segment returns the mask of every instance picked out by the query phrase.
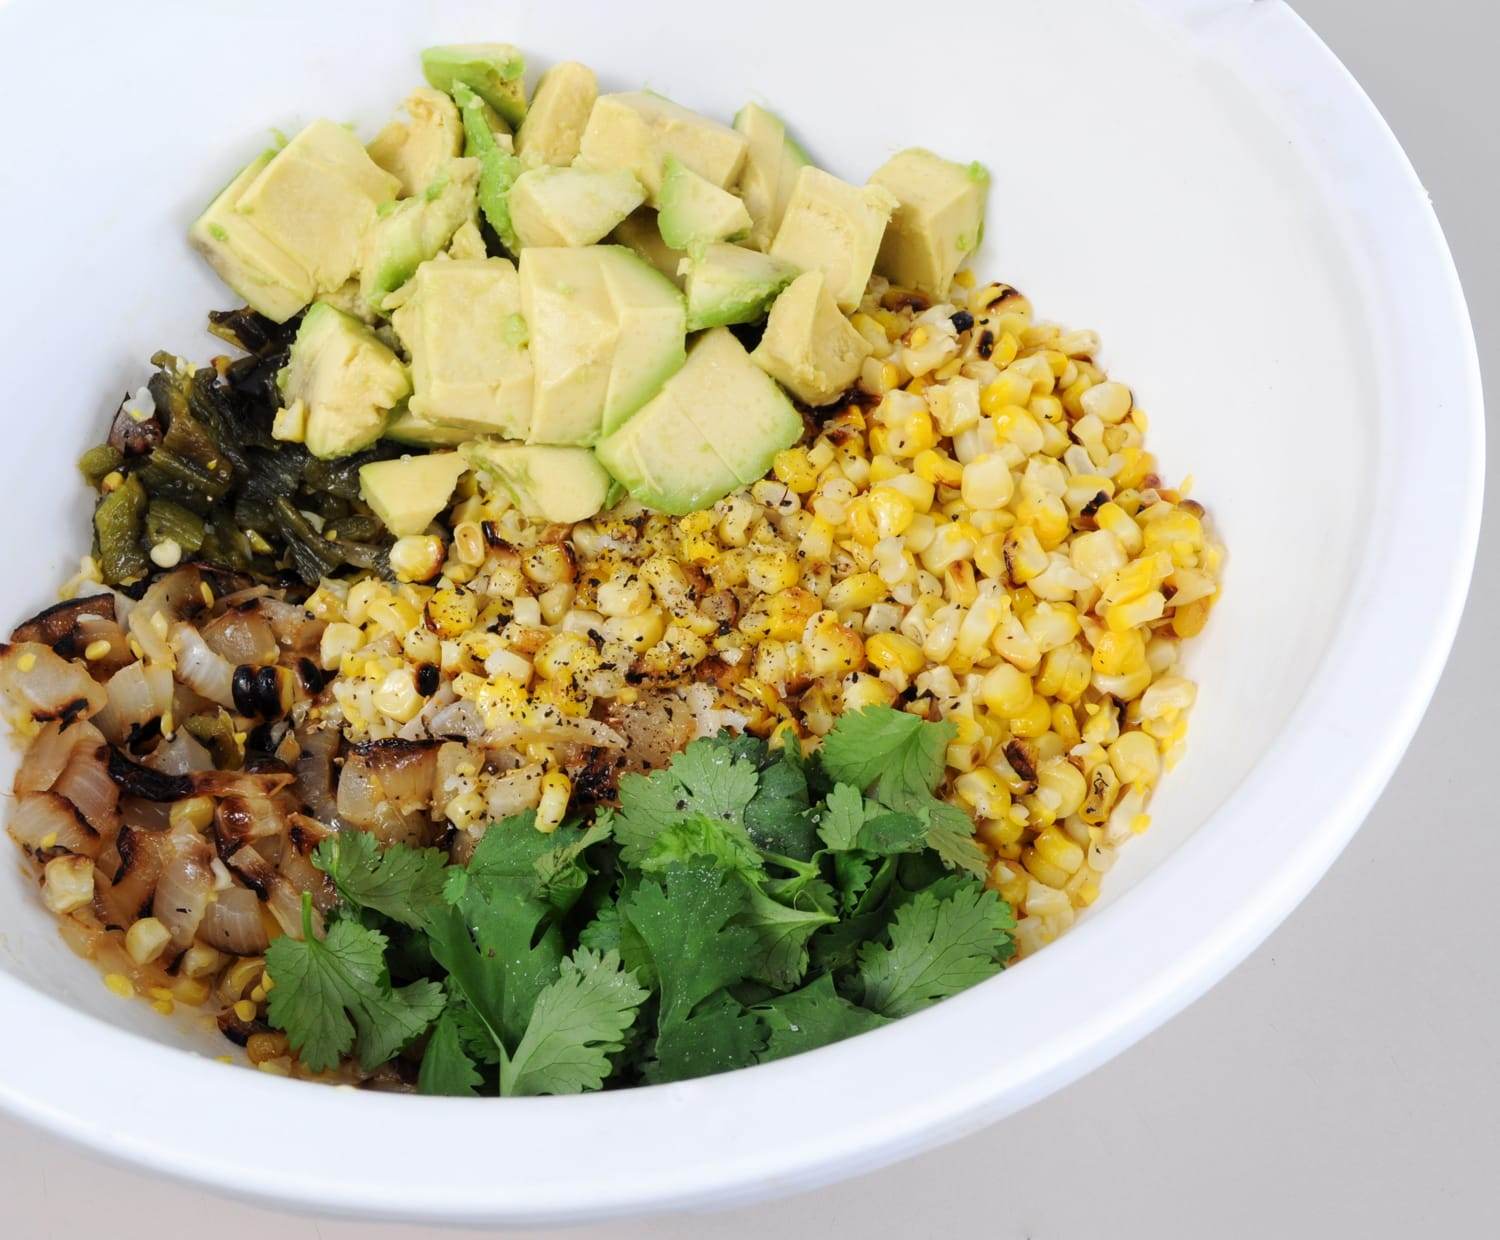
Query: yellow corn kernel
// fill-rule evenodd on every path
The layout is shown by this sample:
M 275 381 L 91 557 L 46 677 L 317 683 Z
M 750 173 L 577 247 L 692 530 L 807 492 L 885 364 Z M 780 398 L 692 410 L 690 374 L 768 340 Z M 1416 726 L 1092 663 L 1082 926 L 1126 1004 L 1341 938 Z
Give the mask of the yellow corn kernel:
M 925 666 L 926 661 L 920 646 L 908 637 L 898 633 L 880 633 L 871 636 L 866 644 L 866 653 L 871 664 L 881 670 L 899 669 L 908 676 L 914 676 Z
M 810 520 L 799 541 L 799 550 L 809 559 L 817 561 L 826 561 L 832 556 L 834 539 L 834 526 L 827 520 L 820 516 L 815 516 Z
M 814 614 L 807 623 L 801 639 L 810 674 L 816 677 L 835 675 L 842 676 L 861 668 L 865 659 L 864 640 L 850 628 L 839 623 L 837 612 L 825 610 Z
M 1051 862 L 1033 847 L 1028 847 L 1022 850 L 1021 863 L 1036 882 L 1028 886 L 1026 908 L 1028 919 L 1042 915 L 1039 906 L 1040 902 L 1037 898 L 1041 893 L 1036 891 L 1036 884 L 1042 884 L 1045 889 L 1056 889 L 1057 899 L 1067 902 L 1061 891 L 1070 877 L 1069 872 Z
M 1070 817 L 1078 812 L 1087 794 L 1087 782 L 1082 771 L 1065 757 L 1057 756 L 1044 761 L 1038 770 L 1038 795 L 1045 796 L 1051 801 L 1053 818 L 1060 821 Z
M 1165 576 L 1156 556 L 1144 556 L 1133 561 L 1104 581 L 1100 598 L 1101 608 L 1111 608 L 1119 604 L 1138 599 L 1155 590 Z
M 127 953 L 137 965 L 147 965 L 159 958 L 172 939 L 171 933 L 157 917 L 144 917 L 133 923 L 125 934 L 125 945 Z
M 425 610 L 427 626 L 441 638 L 456 638 L 474 627 L 477 620 L 479 607 L 478 599 L 473 593 L 451 589 L 439 589 L 428 599 Z
M 1093 669 L 1103 675 L 1116 676 L 1137 671 L 1146 664 L 1146 646 L 1143 634 L 1133 629 L 1118 631 L 1111 629 L 1100 634 L 1095 644 L 1091 661 Z
M 1046 699 L 1034 694 L 1024 709 L 1009 721 L 1012 734 L 1019 737 L 1032 738 L 1040 737 L 1049 730 L 1051 722 L 1051 711 Z
M 337 621 L 326 626 L 320 640 L 319 656 L 322 667 L 331 670 L 339 667 L 344 657 L 359 649 L 364 643 L 364 637 L 361 631 L 356 625 Z
M 1155 741 L 1144 732 L 1133 730 L 1124 733 L 1107 749 L 1110 765 L 1124 784 L 1152 785 L 1160 775 L 1160 754 Z
M 1041 545 L 1035 530 L 1028 526 L 1018 526 L 1009 531 L 1005 536 L 1002 553 L 1009 580 L 1017 586 L 1022 585 L 1043 573 L 1049 565 L 1048 555 Z
M 747 566 L 746 579 L 751 588 L 763 594 L 773 595 L 797 585 L 800 578 L 800 564 L 795 554 L 785 550 L 763 552 L 753 557 Z
M 1039 855 L 1052 865 L 1071 875 L 1077 872 L 1085 860 L 1084 850 L 1055 826 L 1050 826 L 1040 831 L 1033 841 L 1032 846 Z
M 1109 606 L 1107 610 L 1107 622 L 1110 630 L 1118 632 L 1128 630 L 1137 626 L 1149 624 L 1161 618 L 1165 612 L 1165 597 L 1160 591 L 1152 590 L 1144 595 Z
M 1174 609 L 1171 625 L 1173 632 L 1180 638 L 1190 638 L 1200 633 L 1205 626 L 1212 603 L 1210 598 L 1202 598 Z
M 442 570 L 447 549 L 442 538 L 432 535 L 415 535 L 399 538 L 392 544 L 388 556 L 390 566 L 398 581 L 405 582 L 421 582 L 430 580 Z
M 779 641 L 794 641 L 800 638 L 809 621 L 820 609 L 820 601 L 809 591 L 799 586 L 778 593 L 767 601 L 767 636 Z
M 956 487 L 961 484 L 964 474 L 964 466 L 946 454 L 930 448 L 917 453 L 913 461 L 913 472 L 920 478 L 935 485 Z
M 842 691 L 842 709 L 847 712 L 860 710 L 868 706 L 891 706 L 895 701 L 896 689 L 877 677 L 866 673 L 856 673 L 846 678 Z
M 909 528 L 916 511 L 916 506 L 912 498 L 897 488 L 886 486 L 880 486 L 871 491 L 867 498 L 868 511 L 874 524 L 877 540 L 901 535 Z
M 986 767 L 981 767 L 958 776 L 954 781 L 954 790 L 979 818 L 997 820 L 1008 815 L 1012 801 L 1010 790 L 996 772 Z
M 1084 413 L 1097 417 L 1107 425 L 1119 424 L 1129 414 L 1132 404 L 1131 390 L 1125 385 L 1112 380 L 1092 385 L 1082 393 L 1079 402 Z
M 1005 534 L 1001 532 L 984 533 L 976 544 L 973 559 L 974 565 L 984 577 L 997 580 L 1004 578 L 1006 574 L 1004 555 Z
M 1106 820 L 1119 794 L 1121 783 L 1110 762 L 1100 762 L 1089 772 L 1087 793 L 1077 815 L 1089 824 L 1100 824 Z
M 948 565 L 973 556 L 978 539 L 978 532 L 967 522 L 956 521 L 938 525 L 932 540 L 920 553 L 922 564 L 929 572 L 940 574 Z
M 1101 506 L 1095 513 L 1095 522 L 1099 529 L 1108 531 L 1114 535 L 1127 555 L 1139 555 L 1144 545 L 1143 533 L 1139 524 L 1117 503 L 1112 501 Z
M 1031 381 L 1024 376 L 1012 370 L 1006 370 L 981 390 L 980 403 L 982 412 L 992 417 L 996 416 L 1009 407 L 1023 405 L 1031 396 Z
M 368 621 L 387 634 L 400 634 L 410 629 L 418 623 L 421 614 L 404 600 L 394 597 L 386 597 L 371 601 L 367 610 Z
M 776 478 L 797 494 L 805 494 L 812 491 L 817 482 L 818 472 L 809 460 L 807 449 L 798 447 L 778 452 L 773 461 L 772 471 Z
M 1077 702 L 1089 686 L 1092 671 L 1090 658 L 1075 640 L 1056 647 L 1047 652 L 1036 682 L 1036 691 L 1057 701 L 1060 706 Z
M 550 771 L 542 777 L 540 797 L 536 811 L 535 826 L 538 831 L 548 833 L 555 831 L 565 818 L 572 791 L 572 783 L 568 776 L 559 771 Z
M 831 588 L 825 601 L 828 607 L 840 613 L 865 609 L 886 597 L 886 586 L 879 576 L 872 572 L 860 572 L 852 575 L 837 583 Z
M 980 689 L 980 697 L 986 707 L 1001 718 L 1012 719 L 1023 716 L 1030 706 L 1034 692 L 1031 678 L 1024 672 L 1008 663 L 1001 662 L 986 673 Z
M 883 488 L 902 494 L 912 505 L 914 517 L 929 513 L 933 506 L 935 495 L 935 487 L 933 483 L 912 473 L 902 473 L 886 479 Z
M 1014 491 L 1014 482 L 1008 463 L 997 453 L 985 453 L 962 467 L 961 493 L 964 504 L 975 511 L 991 511 L 1003 508 L 1009 503 Z
M 544 679 L 557 681 L 566 680 L 581 672 L 596 670 L 599 656 L 587 638 L 580 634 L 565 631 L 553 634 L 537 652 L 533 661 L 536 673 Z
M 658 608 L 651 608 L 638 614 L 611 617 L 604 622 L 603 632 L 607 640 L 626 644 L 634 653 L 640 653 L 652 647 L 663 638 L 666 628 L 665 614 Z
M 417 690 L 414 673 L 411 668 L 401 667 L 388 672 L 373 695 L 374 706 L 383 714 L 400 723 L 408 722 L 417 715 L 425 704 L 425 700 Z

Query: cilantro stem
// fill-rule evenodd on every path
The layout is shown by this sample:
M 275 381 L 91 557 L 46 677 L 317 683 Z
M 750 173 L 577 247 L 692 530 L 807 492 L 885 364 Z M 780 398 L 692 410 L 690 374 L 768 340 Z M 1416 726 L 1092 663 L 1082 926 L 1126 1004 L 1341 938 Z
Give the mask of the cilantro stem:
M 315 939 L 312 916 L 313 910 L 313 901 L 310 892 L 303 892 L 301 896 L 301 915 L 303 935 L 304 940 L 310 942 Z

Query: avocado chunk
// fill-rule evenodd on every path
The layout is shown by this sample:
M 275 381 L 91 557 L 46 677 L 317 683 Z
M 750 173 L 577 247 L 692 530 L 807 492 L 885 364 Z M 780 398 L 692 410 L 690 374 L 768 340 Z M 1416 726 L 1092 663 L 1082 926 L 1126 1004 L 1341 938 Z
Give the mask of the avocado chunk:
M 412 277 L 419 266 L 445 248 L 459 227 L 475 215 L 480 166 L 477 160 L 459 158 L 449 160 L 420 196 L 400 200 L 383 213 L 366 235 L 361 262 L 361 294 L 372 311 L 384 311 L 388 296 Z
M 274 156 L 269 150 L 247 165 L 213 201 L 189 229 L 189 242 L 205 257 L 218 276 L 253 309 L 278 323 L 294 317 L 318 292 L 307 270 L 235 209 L 244 192 Z
M 459 114 L 452 100 L 442 92 L 426 87 L 414 90 L 401 105 L 406 117 L 393 120 L 367 145 L 367 151 L 374 162 L 399 180 L 403 197 L 417 194 L 426 188 L 446 162 L 461 153 L 463 133 Z
M 508 200 L 512 223 L 522 246 L 586 246 L 596 243 L 644 201 L 644 191 L 632 173 L 619 169 L 593 169 L 577 166 L 562 168 L 545 165 L 522 172 L 510 189 Z
M 763 252 L 768 248 L 780 224 L 798 171 L 810 161 L 798 145 L 787 136 L 783 122 L 772 113 L 756 104 L 748 103 L 734 117 L 734 128 L 746 136 L 748 143 L 747 156 L 739 187 L 740 194 L 753 221 L 747 244 Z
M 597 79 L 592 69 L 577 62 L 562 62 L 547 70 L 538 82 L 524 121 L 516 137 L 516 150 L 527 166 L 548 165 L 562 167 L 570 165 L 578 155 L 582 134 L 598 94 Z
M 588 446 L 629 417 L 683 364 L 686 311 L 680 291 L 630 251 L 616 246 L 526 247 L 519 262 L 523 314 L 528 325 L 535 382 L 530 443 Z
M 473 438 L 473 432 L 454 426 L 447 426 L 413 415 L 407 408 L 393 413 L 382 437 L 396 442 L 418 447 L 455 447 Z
M 796 442 L 803 433 L 802 419 L 780 388 L 753 363 L 741 344 L 727 329 L 717 328 L 698 338 L 681 370 L 628 423 L 600 443 L 596 452 L 607 469 L 644 505 L 679 515 L 705 508 L 733 490 L 764 476 L 776 453 Z
M 674 156 L 668 155 L 665 160 L 658 218 L 658 224 L 663 241 L 672 248 L 686 250 L 697 244 L 747 237 L 751 227 L 751 217 L 744 203 L 733 194 L 713 184 L 689 168 Z
M 649 204 L 658 207 L 666 155 L 672 155 L 720 189 L 734 184 L 744 163 L 747 144 L 745 137 L 732 129 L 651 92 L 639 91 L 602 95 L 595 102 L 580 142 L 580 155 L 590 166 L 623 168 L 633 173 L 647 191 Z
M 475 219 L 469 219 L 459 226 L 450 241 L 445 252 L 448 257 L 459 260 L 482 259 L 489 256 L 485 241 Z
M 855 382 L 864 359 L 871 354 L 871 345 L 849 322 L 835 304 L 822 271 L 808 271 L 794 279 L 772 305 L 761 342 L 751 355 L 752 360 L 805 404 L 815 407 L 831 403 Z
M 659 233 L 657 213 L 650 208 L 642 207 L 621 221 L 610 235 L 609 240 L 631 250 L 680 288 L 684 282 L 684 277 L 679 269 L 688 257 L 685 252 L 668 246 Z
M 376 441 L 385 429 L 388 413 L 411 393 L 410 379 L 402 362 L 366 325 L 326 304 L 318 301 L 305 314 L 289 352 L 288 363 L 277 375 L 277 384 L 289 408 L 301 404 L 304 411 L 295 418 L 309 453 L 324 459 L 349 455 Z
M 418 266 L 408 299 L 394 312 L 392 322 L 411 359 L 413 393 L 408 407 L 410 415 L 425 421 L 460 427 L 473 432 L 523 438 L 531 428 L 532 362 L 525 345 L 528 333 L 521 311 L 520 285 L 514 265 L 504 257 L 462 260 L 432 260 Z
M 941 297 L 946 296 L 959 266 L 981 243 L 990 174 L 978 162 L 963 166 L 921 148 L 910 148 L 897 153 L 870 177 L 870 183 L 887 189 L 897 201 L 878 254 L 876 269 L 896 284 Z
M 521 169 L 521 161 L 512 153 L 512 138 L 504 123 L 489 105 L 463 83 L 456 83 L 454 90 L 464 132 L 464 156 L 478 160 L 481 168 L 477 194 L 478 204 L 488 222 L 504 246 L 513 254 L 519 253 L 520 244 L 511 221 L 508 200 L 509 191 Z
M 375 164 L 351 131 L 324 119 L 309 125 L 278 151 L 265 153 L 246 168 L 214 200 L 189 231 L 190 240 L 224 280 L 254 308 L 283 323 L 316 296 L 339 288 L 355 271 L 363 238 L 376 219 L 377 208 L 394 198 L 401 183 Z
M 398 537 L 422 533 L 437 515 L 447 506 L 459 479 L 470 468 L 466 460 L 459 452 L 444 452 L 368 463 L 359 469 L 360 492 L 364 500 L 392 533 Z
M 716 326 L 753 322 L 763 317 L 770 303 L 798 275 L 798 268 L 777 258 L 747 248 L 726 243 L 713 243 L 695 248 L 690 259 L 686 276 L 687 324 L 689 332 Z
M 804 270 L 821 269 L 827 277 L 829 289 L 841 311 L 852 311 L 858 306 L 873 269 L 888 219 L 898 203 L 889 191 L 878 185 L 857 187 L 810 165 L 799 170 L 785 213 L 768 253 Z
M 525 516 L 561 524 L 575 523 L 593 516 L 605 507 L 611 488 L 611 479 L 590 449 L 574 447 L 474 441 L 460 449 L 466 460 L 479 472 L 482 481 L 490 481 L 505 488 Z
M 457 84 L 465 85 L 492 107 L 512 127 L 520 126 L 527 112 L 525 88 L 525 59 L 514 45 L 500 43 L 434 46 L 423 50 L 421 57 L 424 75 L 430 86 L 453 95 Z

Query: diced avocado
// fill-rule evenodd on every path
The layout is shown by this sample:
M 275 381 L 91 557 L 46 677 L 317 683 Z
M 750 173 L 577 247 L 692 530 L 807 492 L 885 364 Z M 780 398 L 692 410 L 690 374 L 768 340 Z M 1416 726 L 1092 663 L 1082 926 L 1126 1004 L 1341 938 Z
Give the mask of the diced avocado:
M 487 103 L 462 83 L 456 83 L 454 92 L 465 134 L 464 157 L 477 159 L 481 167 L 477 196 L 480 209 L 503 245 L 513 254 L 519 253 L 520 245 L 511 222 L 508 201 L 509 190 L 521 170 L 521 161 L 510 151 L 511 137 L 504 127 L 504 123 Z
M 885 228 L 897 200 L 881 186 L 856 187 L 810 165 L 799 170 L 788 206 L 768 253 L 792 263 L 804 270 L 821 269 L 828 278 L 828 287 L 840 309 L 851 312 L 858 306 L 872 271 Z
M 559 168 L 545 165 L 522 172 L 510 189 L 508 199 L 512 223 L 522 246 L 586 246 L 597 242 L 644 201 L 644 191 L 632 173 L 621 169 Z
M 312 122 L 276 153 L 241 196 L 234 209 L 288 254 L 308 273 L 316 293 L 328 292 L 342 285 L 356 269 L 365 235 L 375 222 L 377 209 L 394 198 L 401 185 L 396 178 L 376 165 L 352 131 L 326 119 Z
M 746 136 L 748 143 L 747 156 L 739 187 L 741 196 L 752 220 L 748 244 L 762 252 L 768 248 L 780 222 L 780 216 L 790 195 L 790 181 L 795 178 L 795 168 L 791 173 L 785 195 L 780 192 L 784 163 L 783 153 L 787 145 L 785 126 L 778 117 L 756 104 L 748 103 L 735 115 L 734 128 Z
M 447 506 L 459 479 L 469 468 L 467 460 L 458 452 L 445 452 L 369 463 L 359 469 L 360 488 L 363 499 L 397 538 L 422 533 L 437 515 Z
M 589 67 L 576 62 L 562 62 L 547 70 L 537 84 L 525 120 L 516 136 L 517 152 L 528 166 L 550 165 L 562 167 L 570 165 L 579 153 L 581 137 L 598 94 L 596 75 Z
M 536 375 L 530 441 L 534 443 L 589 445 L 631 415 L 681 364 L 684 354 L 685 313 L 680 292 L 633 254 L 616 245 L 581 247 L 526 247 L 520 258 L 520 278 L 523 313 L 530 332 L 530 354 Z
M 763 476 L 776 453 L 796 442 L 804 431 L 801 418 L 778 386 L 753 363 L 741 344 L 727 329 L 717 328 L 703 335 L 689 352 L 685 365 L 629 422 L 598 445 L 597 453 L 607 468 L 642 504 L 678 515 L 705 508 L 733 490 Z
M 244 192 L 271 160 L 274 153 L 267 151 L 241 171 L 214 200 L 190 228 L 189 239 L 223 281 L 258 312 L 277 322 L 285 322 L 301 310 L 317 293 L 310 275 L 300 264 L 235 209 Z
M 777 193 L 776 204 L 772 217 L 773 224 L 772 239 L 779 228 L 791 199 L 801 169 L 813 164 L 812 158 L 788 132 L 784 137 L 781 153 L 781 170 L 777 179 Z
M 619 341 L 612 361 L 600 432 L 607 435 L 623 424 L 685 364 L 686 315 L 683 296 L 671 282 L 634 254 L 617 247 L 599 247 L 604 277 L 619 328 Z
M 989 176 L 981 164 L 956 164 L 922 148 L 909 148 L 894 155 L 870 177 L 870 183 L 887 189 L 897 201 L 877 257 L 877 270 L 896 284 L 938 296 L 946 296 L 959 265 L 978 247 L 982 236 Z
M 278 373 L 277 384 L 288 407 L 300 400 L 306 408 L 303 440 L 312 455 L 327 459 L 351 454 L 373 443 L 384 431 L 389 411 L 410 395 L 409 375 L 400 360 L 366 325 L 320 301 L 307 310 L 291 347 L 287 366 Z
M 611 488 L 611 479 L 589 448 L 489 442 L 476 442 L 463 446 L 462 453 L 483 479 L 491 479 L 506 488 L 524 515 L 560 524 L 579 522 L 593 516 L 604 508 Z
M 457 260 L 482 259 L 488 256 L 486 244 L 475 220 L 471 219 L 461 224 L 454 234 L 446 250 L 447 256 Z
M 651 206 L 658 206 L 665 156 L 671 155 L 721 189 L 734 184 L 745 159 L 746 138 L 732 129 L 651 92 L 639 91 L 599 96 L 592 109 L 580 145 L 580 156 L 592 166 L 623 168 L 631 171 L 646 189 Z
M 417 418 L 461 427 L 474 432 L 524 438 L 531 426 L 532 367 L 516 269 L 507 258 L 426 261 L 417 269 L 408 299 L 394 312 L 392 323 L 410 356 L 413 390 L 408 412 Z
M 816 407 L 830 403 L 850 387 L 859 374 L 863 360 L 871 353 L 871 344 L 849 323 L 832 298 L 821 271 L 808 271 L 797 277 L 773 303 L 761 342 L 751 355 L 753 361 L 807 405 Z
M 511 127 L 520 126 L 527 112 L 524 78 L 525 61 L 521 51 L 512 45 L 500 43 L 477 44 L 436 46 L 424 49 L 421 56 L 424 75 L 432 87 L 453 94 L 456 84 L 466 85 L 494 109 Z
M 742 238 L 750 232 L 751 218 L 744 203 L 737 196 L 713 184 L 686 166 L 674 156 L 668 155 L 665 160 L 658 218 L 662 239 L 670 247 L 685 251 L 696 244 Z
M 668 246 L 660 236 L 656 211 L 643 207 L 626 218 L 611 233 L 609 240 L 631 250 L 680 288 L 686 279 L 679 269 L 688 256 L 685 252 Z
M 382 438 L 413 446 L 426 447 L 455 447 L 473 438 L 473 432 L 454 426 L 445 426 L 414 415 L 405 409 L 392 415 Z
M 788 262 L 747 248 L 725 243 L 714 243 L 695 248 L 690 259 L 686 280 L 688 331 L 695 331 L 709 327 L 751 322 L 761 319 L 776 295 L 798 275 L 799 269 Z
M 450 159 L 421 195 L 396 202 L 376 222 L 366 236 L 360 268 L 361 294 L 372 310 L 385 310 L 386 297 L 412 277 L 420 264 L 433 257 L 446 246 L 459 227 L 475 215 L 480 163 L 472 158 Z
M 401 105 L 407 117 L 394 119 L 365 148 L 374 162 L 400 180 L 402 197 L 422 192 L 447 161 L 461 154 L 463 133 L 458 111 L 450 97 L 441 91 L 423 87 L 415 89 Z

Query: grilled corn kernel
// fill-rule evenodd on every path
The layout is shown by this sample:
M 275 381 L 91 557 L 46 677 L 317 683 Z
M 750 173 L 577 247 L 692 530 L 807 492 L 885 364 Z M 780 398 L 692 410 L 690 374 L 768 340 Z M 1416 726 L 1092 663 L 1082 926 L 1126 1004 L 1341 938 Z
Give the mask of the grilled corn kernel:
M 926 663 L 920 646 L 910 638 L 899 633 L 879 633 L 869 638 L 866 644 L 866 653 L 872 665 L 882 670 L 898 669 L 908 676 L 915 676 Z
M 1076 873 L 1086 860 L 1084 850 L 1055 826 L 1049 826 L 1038 833 L 1032 844 L 1037 854 L 1068 875 Z
M 1110 764 L 1123 783 L 1149 785 L 1155 783 L 1160 773 L 1160 755 L 1155 741 L 1142 731 L 1130 731 L 1121 735 L 1107 750 Z
M 977 511 L 988 511 L 1003 508 L 1009 503 L 1014 491 L 1014 483 L 1009 466 L 999 453 L 987 453 L 975 458 L 962 467 L 961 493 L 964 504 Z
M 92 860 L 84 856 L 65 855 L 53 858 L 45 864 L 42 890 L 43 903 L 51 911 L 61 916 L 88 905 L 92 901 L 94 893 L 94 873 Z
M 1106 820 L 1120 792 L 1120 780 L 1109 762 L 1102 762 L 1092 768 L 1087 779 L 1087 792 L 1084 800 L 1078 811 L 1078 816 L 1089 824 L 1100 824 Z
M 785 450 L 776 454 L 773 462 L 772 471 L 777 479 L 797 494 L 806 494 L 812 491 L 817 484 L 818 468 L 811 463 L 807 449 L 798 447 Z
M 954 790 L 979 818 L 997 820 L 1009 814 L 1012 799 L 1010 791 L 1001 778 L 992 769 L 981 767 L 958 776 L 954 781 Z
M 319 656 L 322 667 L 331 670 L 339 667 L 344 657 L 358 650 L 364 643 L 364 638 L 360 629 L 354 624 L 337 621 L 326 625 L 320 640 Z
M 927 449 L 916 454 L 913 463 L 913 473 L 922 479 L 935 485 L 958 487 L 963 479 L 964 466 L 944 453 L 931 449 Z
M 591 670 L 597 665 L 597 653 L 585 637 L 577 633 L 559 632 L 549 637 L 534 657 L 534 668 L 538 675 L 547 680 L 565 680 L 582 671 Z
M 1136 671 L 1146 663 L 1146 648 L 1143 634 L 1133 629 L 1121 631 L 1108 630 L 1100 634 L 1095 644 L 1091 662 L 1093 669 L 1101 674 L 1115 676 Z
M 390 566 L 398 581 L 409 582 L 427 581 L 438 575 L 442 568 L 446 552 L 445 544 L 440 537 L 429 535 L 416 535 L 399 538 L 393 543 L 389 552 Z
M 572 791 L 572 783 L 568 776 L 559 771 L 550 771 L 541 779 L 541 792 L 536 811 L 535 828 L 544 833 L 555 831 L 565 818 Z
M 1046 655 L 1036 682 L 1036 691 L 1056 700 L 1060 707 L 1079 701 L 1090 682 L 1092 669 L 1089 657 L 1077 642 L 1069 642 L 1049 651 Z
M 939 574 L 949 565 L 959 560 L 972 557 L 978 540 L 977 531 L 969 523 L 956 521 L 939 524 L 930 543 L 922 550 L 919 557 L 924 567 L 931 573 Z
M 409 667 L 400 667 L 389 672 L 376 690 L 373 699 L 375 707 L 383 714 L 397 722 L 404 723 L 418 715 L 426 701 L 417 689 L 414 672 Z
M 796 586 L 800 578 L 800 564 L 794 553 L 784 550 L 761 553 L 752 558 L 746 570 L 746 579 L 751 588 L 763 594 L 773 595 Z
M 799 549 L 804 556 L 815 561 L 826 561 L 832 556 L 834 541 L 834 527 L 824 516 L 813 517 L 799 539 Z
M 1107 425 L 1116 424 L 1124 420 L 1130 411 L 1132 403 L 1131 391 L 1126 385 L 1112 381 L 1095 384 L 1083 392 L 1078 400 L 1083 412 L 1098 418 Z
M 157 917 L 144 917 L 133 923 L 125 934 L 125 945 L 127 953 L 135 964 L 144 966 L 158 959 L 171 941 L 172 935 Z
M 810 674 L 816 677 L 835 675 L 841 676 L 859 669 L 865 661 L 864 640 L 850 628 L 839 623 L 837 613 L 828 609 L 817 613 L 809 619 L 801 639 Z
M 1031 678 L 1024 672 L 1008 663 L 1002 662 L 985 674 L 980 691 L 981 699 L 986 707 L 1002 718 L 1013 719 L 1023 715 L 1031 703 L 1034 691 Z
M 1019 526 L 1008 532 L 1003 543 L 1002 554 L 1009 580 L 1016 585 L 1022 585 L 1036 577 L 1046 570 L 1050 562 L 1047 553 L 1041 545 L 1034 530 L 1028 526 Z
M 169 825 L 173 830 L 205 831 L 215 817 L 215 803 L 211 797 L 203 795 L 191 797 L 172 803 L 169 813 Z
M 896 698 L 896 690 L 884 681 L 867 673 L 857 673 L 846 677 L 842 690 L 842 709 L 846 712 L 859 710 L 869 706 L 891 706 Z
M 1148 624 L 1162 617 L 1165 612 L 1166 599 L 1160 591 L 1153 590 L 1137 598 L 1116 603 L 1108 607 L 1107 622 L 1110 629 L 1117 632 Z
M 1051 722 L 1051 711 L 1046 699 L 1034 694 L 1022 711 L 1009 719 L 1012 735 L 1025 738 L 1033 738 L 1040 737 L 1049 730 Z
M 852 575 L 837 583 L 831 588 L 825 601 L 828 607 L 838 612 L 862 610 L 886 597 L 886 586 L 879 576 L 871 572 L 860 572 Z
M 1112 501 L 1101 506 L 1095 514 L 1095 521 L 1100 530 L 1106 530 L 1114 535 L 1127 555 L 1138 555 L 1142 549 L 1144 541 L 1141 526 L 1119 504 Z

